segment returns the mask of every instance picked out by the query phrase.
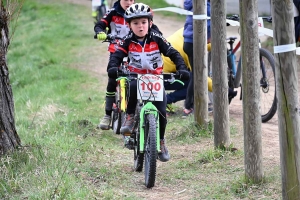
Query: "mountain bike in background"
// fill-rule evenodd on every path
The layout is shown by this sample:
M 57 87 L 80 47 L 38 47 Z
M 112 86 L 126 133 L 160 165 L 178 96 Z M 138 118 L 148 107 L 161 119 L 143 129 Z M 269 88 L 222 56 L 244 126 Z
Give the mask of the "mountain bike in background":
M 260 72 L 260 109 L 262 122 L 266 122 L 270 120 L 275 114 L 277 110 L 276 84 L 275 77 L 275 60 L 272 54 L 266 49 L 260 47 L 259 50 Z M 241 82 L 241 78 L 242 70 L 241 61 L 242 57 L 240 56 L 238 60 L 236 60 L 236 54 L 241 45 L 240 40 L 233 48 L 233 45 L 237 37 L 229 37 L 227 40 L 229 45 L 228 52 L 227 63 L 228 61 L 228 81 L 229 87 L 233 89 L 235 88 L 242 87 Z M 234 15 L 226 18 L 235 21 L 239 21 L 238 15 Z M 242 92 L 240 98 L 242 100 Z M 237 66 L 235 65 L 237 61 Z
M 116 134 L 120 134 L 120 129 L 125 119 L 125 114 L 127 103 L 127 98 L 128 100 L 127 93 L 127 87 L 126 77 L 121 77 L 117 79 L 117 84 L 115 96 L 115 101 L 112 108 L 111 124 L 110 126 L 114 133 Z M 108 34 L 106 39 L 101 42 L 108 42 L 112 44 L 117 44 L 118 41 L 123 39 L 123 38 L 115 36 Z M 127 71 L 127 59 L 124 59 L 123 62 L 120 67 L 120 71 Z M 94 39 L 97 39 L 97 35 L 94 35 Z

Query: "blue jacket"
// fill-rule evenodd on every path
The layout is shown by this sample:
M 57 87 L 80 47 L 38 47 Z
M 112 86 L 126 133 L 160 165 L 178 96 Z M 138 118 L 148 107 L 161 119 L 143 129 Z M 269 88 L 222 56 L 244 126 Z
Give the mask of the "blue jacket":
M 295 39 L 296 43 L 298 41 L 300 41 L 300 16 L 294 18 L 295 30 Z M 294 3 L 299 13 L 300 13 L 300 0 L 293 0 Z
M 183 34 L 184 40 L 184 42 L 193 43 L 193 17 L 192 15 L 188 15 L 186 18 L 186 22 L 185 22 Z M 193 12 L 193 0 L 184 0 L 184 9 Z M 207 20 L 207 38 L 209 38 L 211 37 L 210 26 L 210 20 Z M 207 16 L 210 16 L 210 3 L 211 2 L 207 1 Z

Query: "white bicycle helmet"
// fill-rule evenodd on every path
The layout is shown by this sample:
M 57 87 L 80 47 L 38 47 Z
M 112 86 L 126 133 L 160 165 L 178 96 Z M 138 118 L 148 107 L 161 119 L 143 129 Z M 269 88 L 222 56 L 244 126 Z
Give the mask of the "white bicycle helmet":
M 151 21 L 153 18 L 153 14 L 151 9 L 148 5 L 141 3 L 137 3 L 133 4 L 129 7 L 126 9 L 124 17 L 127 22 L 130 22 L 132 19 L 145 17 L 150 19 Z

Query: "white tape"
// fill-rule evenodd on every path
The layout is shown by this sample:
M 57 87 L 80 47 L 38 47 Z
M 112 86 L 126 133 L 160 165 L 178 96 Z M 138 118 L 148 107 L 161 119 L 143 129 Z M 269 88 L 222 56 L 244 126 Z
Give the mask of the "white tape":
M 299 15 L 299 13 L 297 7 L 296 8 L 295 4 L 293 4 L 294 6 L 294 17 L 300 16 Z
M 166 8 L 161 8 L 153 9 L 153 11 L 168 11 L 177 13 L 183 15 L 193 15 L 193 12 L 185 10 L 181 8 L 175 7 L 164 7 Z
M 200 20 L 210 19 L 211 18 L 206 15 L 193 15 L 193 19 Z
M 274 53 L 283 53 L 292 51 L 296 50 L 296 43 L 292 44 L 290 44 L 284 45 L 274 46 Z
M 274 49 L 274 53 L 279 53 L 292 51 L 296 50 L 296 55 L 300 55 L 300 48 L 298 48 L 296 49 L 296 44 L 290 44 L 292 45 L 287 45 L 275 46 Z M 164 7 L 166 8 L 161 8 L 153 9 L 153 11 L 168 11 L 177 13 L 183 15 L 193 15 L 193 12 L 185 10 L 181 8 L 175 7 Z M 258 31 L 259 35 L 263 34 L 269 36 L 269 37 L 273 37 L 273 30 L 262 27 L 258 27 Z M 240 26 L 240 23 L 236 21 L 226 19 L 226 23 L 230 24 L 230 26 Z M 195 15 L 194 14 L 193 19 L 198 19 L 202 20 L 205 19 L 209 19 L 211 18 L 205 15 Z M 294 5 L 294 16 L 299 16 L 299 13 L 296 7 Z
M 300 47 L 296 48 L 296 54 L 299 55 L 300 55 Z
M 258 27 L 258 33 L 261 33 L 266 35 L 270 37 L 273 37 L 273 30 L 261 27 Z

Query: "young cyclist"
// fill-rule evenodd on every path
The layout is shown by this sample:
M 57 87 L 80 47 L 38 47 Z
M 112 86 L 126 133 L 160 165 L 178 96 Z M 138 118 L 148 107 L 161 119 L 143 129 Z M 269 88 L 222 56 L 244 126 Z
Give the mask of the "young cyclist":
M 161 74 L 163 67 L 163 63 L 161 53 L 171 58 L 172 61 L 176 64 L 178 73 L 181 75 L 182 79 L 189 79 L 189 73 L 183 60 L 179 52 L 170 45 L 162 35 L 152 30 L 152 15 L 150 7 L 142 3 L 138 3 L 130 6 L 126 11 L 124 16 L 129 25 L 132 32 L 121 42 L 119 47 L 115 53 L 111 55 L 108 65 L 108 75 L 112 78 L 116 78 L 118 70 L 118 67 L 121 63 L 124 57 L 129 57 L 128 69 L 133 72 L 142 73 Z M 137 81 L 130 81 L 130 94 L 127 106 L 126 119 L 121 128 L 121 133 L 126 136 L 132 132 L 134 120 L 134 116 L 137 100 Z M 161 161 L 165 162 L 169 160 L 170 156 L 166 147 L 164 138 L 165 130 L 167 122 L 166 117 L 166 98 L 165 91 L 163 101 L 153 102 L 160 114 L 159 121 L 160 136 L 161 152 L 158 156 Z
M 94 30 L 99 40 L 105 40 L 108 34 L 112 34 L 113 36 L 122 37 L 126 36 L 130 30 L 124 18 L 124 14 L 126 9 L 131 6 L 134 2 L 134 0 L 119 0 L 114 3 L 112 9 L 108 10 L 104 17 L 98 22 L 94 25 Z M 112 108 L 113 104 L 115 100 L 115 93 L 117 84 L 115 79 L 108 78 L 108 82 L 106 90 L 106 95 L 105 115 L 98 126 L 100 128 L 103 130 L 107 130 L 110 128 Z M 108 50 L 110 53 L 110 55 L 116 51 L 117 44 L 109 44 Z M 109 29 L 106 35 L 106 30 L 107 26 Z
M 95 24 L 94 30 L 99 40 L 105 40 L 108 34 L 122 38 L 129 34 L 130 30 L 127 23 L 124 18 L 125 10 L 131 6 L 134 2 L 134 0 L 118 0 L 113 6 L 99 22 Z M 109 130 L 111 122 L 112 107 L 115 100 L 115 93 L 117 84 L 116 79 L 108 78 L 108 82 L 106 90 L 105 113 L 105 115 L 99 123 L 98 128 L 105 130 Z M 118 44 L 109 44 L 108 50 L 110 53 L 110 55 L 115 52 L 118 47 Z M 160 33 L 160 32 L 157 26 L 153 24 L 153 28 L 156 32 Z M 109 29 L 106 35 L 106 28 L 110 28 Z M 152 16 L 154 14 L 151 12 Z

